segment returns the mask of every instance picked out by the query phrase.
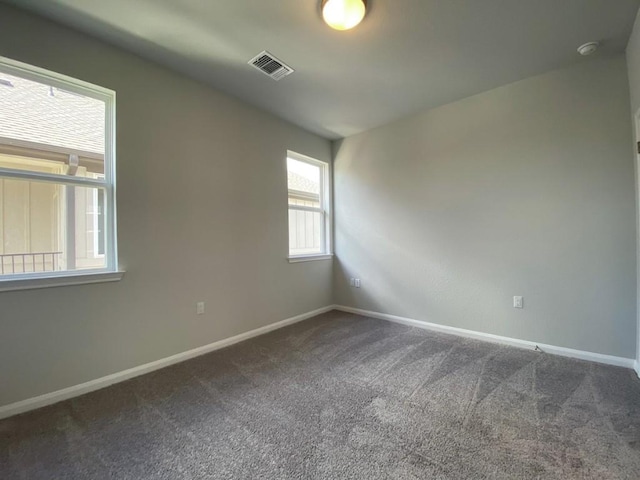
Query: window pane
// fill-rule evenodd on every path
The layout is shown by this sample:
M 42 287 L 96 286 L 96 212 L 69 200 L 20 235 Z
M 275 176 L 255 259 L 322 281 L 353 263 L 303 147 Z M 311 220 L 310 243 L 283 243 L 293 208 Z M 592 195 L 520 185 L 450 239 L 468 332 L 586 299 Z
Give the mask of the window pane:
M 320 167 L 304 162 L 289 158 L 287 159 L 288 175 L 288 188 L 290 192 L 293 191 L 303 193 L 314 196 L 318 198 L 320 191 L 320 177 L 321 171 Z
M 104 213 L 104 190 L 91 187 L 78 187 L 52 183 L 0 178 L 0 275 L 105 268 L 104 246 L 105 242 Z
M 10 141 L 0 141 L 0 155 L 11 156 L 2 158 L 2 162 L 11 164 L 2 167 L 42 172 L 42 162 L 47 160 L 52 163 L 45 168 L 54 169 L 53 173 L 84 176 L 85 172 L 104 173 L 105 133 L 105 103 L 99 100 L 41 83 L 0 72 L 0 137 Z M 71 153 L 77 155 L 78 164 L 68 159 Z M 36 158 L 36 163 L 31 162 L 30 158 Z
M 66 186 L 67 196 L 75 195 L 75 233 L 75 269 L 82 269 L 105 268 L 104 248 L 105 242 L 104 216 L 101 210 L 101 198 L 104 198 L 104 190 L 90 187 L 74 187 Z M 73 212 L 67 212 L 68 216 Z
M 318 212 L 312 212 L 289 209 L 289 237 L 290 255 L 296 255 L 317 254 L 322 253 L 322 241 L 323 229 L 322 214 Z

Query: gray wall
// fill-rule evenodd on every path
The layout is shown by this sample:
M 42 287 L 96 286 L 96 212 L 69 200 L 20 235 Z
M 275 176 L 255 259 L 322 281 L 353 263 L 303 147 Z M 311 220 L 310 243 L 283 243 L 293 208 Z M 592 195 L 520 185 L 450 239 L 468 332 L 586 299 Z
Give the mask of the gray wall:
M 631 113 L 633 119 L 640 108 L 640 12 L 638 12 L 634 28 L 627 47 L 626 56 L 627 63 L 631 102 Z M 636 173 L 636 194 L 637 214 L 640 215 L 640 198 L 638 188 L 640 184 L 640 170 L 638 167 L 638 157 L 634 152 Z M 640 310 L 637 322 L 637 345 L 636 358 L 640 363 Z M 637 249 L 640 259 L 640 238 L 637 239 Z M 640 285 L 639 283 L 637 294 L 638 301 L 640 306 Z M 632 120 L 636 129 L 635 120 Z M 640 272 L 640 263 L 637 270 Z M 640 227 L 640 216 L 638 219 Z
M 628 68 L 628 75 L 630 88 L 631 106 L 631 113 L 634 114 L 640 109 L 640 10 L 636 19 L 633 31 L 628 44 L 626 53 L 626 57 Z
M 128 272 L 119 283 L 0 293 L 0 405 L 43 394 L 181 352 L 331 304 L 331 261 L 288 264 L 286 157 L 287 148 L 326 161 L 332 157 L 329 142 L 174 73 L 65 28 L 0 4 L 0 54 L 113 89 L 117 92 L 118 231 L 121 265 Z M 206 301 L 206 315 L 195 316 L 195 301 Z
M 636 317 L 636 270 L 634 180 L 627 71 L 623 55 L 592 61 L 524 80 L 360 134 L 335 144 L 336 254 L 334 297 L 339 304 L 510 337 L 630 358 L 635 355 Z M 524 295 L 524 310 L 516 310 L 511 306 L 513 295 Z M 349 288 L 349 276 L 361 278 L 362 289 Z

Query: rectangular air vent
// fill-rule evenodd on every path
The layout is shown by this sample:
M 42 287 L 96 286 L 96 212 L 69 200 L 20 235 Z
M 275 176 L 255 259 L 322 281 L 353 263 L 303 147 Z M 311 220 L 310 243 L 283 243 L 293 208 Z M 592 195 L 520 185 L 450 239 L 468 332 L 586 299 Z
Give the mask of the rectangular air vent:
M 292 73 L 294 70 L 283 62 L 268 52 L 267 51 L 263 51 L 248 62 L 251 65 L 266 75 L 267 75 L 275 80 L 279 80 Z

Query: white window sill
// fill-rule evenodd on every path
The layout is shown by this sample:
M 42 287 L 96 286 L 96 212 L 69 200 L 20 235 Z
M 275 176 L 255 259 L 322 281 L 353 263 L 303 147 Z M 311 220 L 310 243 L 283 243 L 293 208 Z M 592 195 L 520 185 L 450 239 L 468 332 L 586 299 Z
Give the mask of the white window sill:
M 296 263 L 312 261 L 323 260 L 329 260 L 333 258 L 333 254 L 319 254 L 315 255 L 293 256 L 288 257 L 289 263 Z
M 0 279 L 0 292 L 9 291 L 35 289 L 66 286 L 100 283 L 120 281 L 123 277 L 125 271 L 118 271 L 116 272 L 78 272 L 66 273 L 49 276 L 17 276 L 10 278 Z

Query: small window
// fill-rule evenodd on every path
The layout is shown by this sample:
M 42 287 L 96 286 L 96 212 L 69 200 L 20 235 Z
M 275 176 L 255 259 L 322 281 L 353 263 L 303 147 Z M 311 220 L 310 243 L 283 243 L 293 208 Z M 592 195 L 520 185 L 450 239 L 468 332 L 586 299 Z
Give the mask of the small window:
M 289 223 L 289 259 L 314 258 L 323 258 L 331 253 L 330 183 L 329 164 L 292 152 L 288 152 L 287 161 L 288 193 Z
M 0 57 L 0 170 L 0 280 L 62 276 L 76 273 L 115 272 L 117 268 L 115 226 L 115 192 L 114 127 L 115 93 L 109 90 Z

